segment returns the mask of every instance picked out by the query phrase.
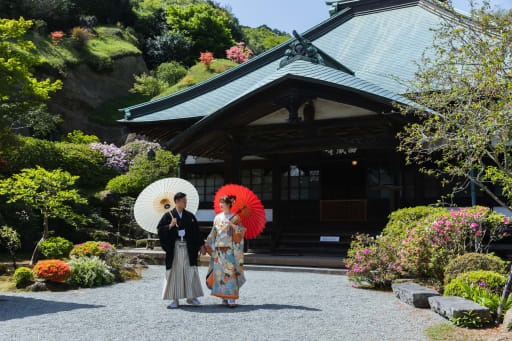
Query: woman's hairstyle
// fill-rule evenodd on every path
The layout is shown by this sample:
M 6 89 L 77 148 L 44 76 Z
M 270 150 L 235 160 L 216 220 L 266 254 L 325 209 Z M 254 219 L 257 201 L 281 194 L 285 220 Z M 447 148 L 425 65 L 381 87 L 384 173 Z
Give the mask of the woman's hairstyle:
M 221 197 L 219 201 L 222 203 L 228 204 L 231 208 L 234 203 L 235 203 L 236 197 L 236 196 L 231 195 L 228 195 Z

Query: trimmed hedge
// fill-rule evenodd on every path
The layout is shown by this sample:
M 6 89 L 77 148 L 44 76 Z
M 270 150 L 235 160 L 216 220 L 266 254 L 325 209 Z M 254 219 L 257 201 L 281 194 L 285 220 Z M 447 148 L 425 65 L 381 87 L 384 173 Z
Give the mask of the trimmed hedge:
M 22 137 L 20 145 L 9 150 L 4 157 L 10 164 L 9 171 L 13 173 L 19 172 L 24 168 L 33 168 L 36 164 L 48 170 L 63 169 L 72 174 L 80 177 L 77 182 L 78 186 L 84 188 L 99 188 L 104 187 L 107 182 L 117 175 L 115 171 L 105 166 L 105 156 L 98 151 L 91 150 L 90 146 L 86 144 L 77 144 L 65 142 L 55 142 L 29 137 Z
M 39 245 L 42 254 L 48 259 L 63 259 L 68 257 L 69 253 L 73 247 L 73 243 L 61 237 L 49 237 L 41 242 Z
M 498 273 L 490 271 L 479 270 L 477 271 L 472 271 L 464 273 L 460 275 L 456 278 L 451 281 L 445 288 L 444 292 L 444 296 L 458 296 L 462 297 L 464 292 L 462 285 L 462 283 L 472 284 L 487 288 L 490 293 L 495 294 L 501 294 L 502 291 L 506 283 L 506 277 Z
M 481 270 L 492 271 L 503 275 L 507 275 L 506 263 L 499 257 L 490 254 L 468 253 L 451 260 L 445 269 L 445 273 L 444 282 L 446 286 L 448 284 L 459 275 L 467 272 Z
M 382 233 L 387 236 L 392 237 L 402 237 L 406 234 L 406 230 L 420 227 L 417 223 L 429 216 L 445 214 L 449 214 L 448 209 L 425 206 L 419 206 L 415 207 L 405 208 L 392 212 L 389 216 L 389 220 Z
M 34 281 L 34 276 L 31 269 L 26 267 L 19 267 L 15 272 L 13 278 L 17 288 L 21 288 L 26 286 L 30 284 L 30 283 Z

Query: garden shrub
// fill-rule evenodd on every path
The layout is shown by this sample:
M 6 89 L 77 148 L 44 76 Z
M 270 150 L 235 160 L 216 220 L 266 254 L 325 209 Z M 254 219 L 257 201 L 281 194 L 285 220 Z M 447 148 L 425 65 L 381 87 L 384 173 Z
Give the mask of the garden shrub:
M 69 133 L 64 137 L 62 139 L 63 142 L 65 142 L 77 144 L 82 144 L 99 143 L 100 141 L 98 137 L 94 135 L 87 135 L 82 132 L 82 131 L 78 130 L 74 130 L 74 131 Z
M 184 77 L 182 82 L 183 84 L 184 85 L 188 87 L 189 86 L 195 85 L 197 82 L 194 77 L 189 75 L 189 76 Z
M 165 87 L 165 83 L 152 74 L 142 73 L 144 74 L 138 75 L 134 74 L 135 82 L 132 89 L 128 90 L 132 93 L 139 93 L 146 96 L 154 97 L 160 94 Z
M 508 223 L 508 219 L 502 215 L 496 216 L 501 222 L 484 227 L 483 223 L 489 213 L 489 209 L 484 207 L 477 207 L 470 209 L 452 210 L 445 214 L 438 216 L 429 215 L 418 228 L 406 229 L 406 234 L 401 241 L 400 250 L 400 262 L 408 272 L 416 276 L 434 279 L 440 283 L 444 283 L 444 274 L 445 268 L 451 260 L 462 254 L 470 252 L 486 253 L 490 244 L 495 241 L 503 238 L 503 231 Z
M 384 236 L 379 238 L 375 238 L 365 234 L 361 234 L 356 236 L 352 242 L 345 262 L 348 269 L 348 276 L 351 281 L 361 284 L 365 282 L 376 288 L 383 288 L 390 287 L 393 280 L 398 277 L 403 267 L 398 262 L 396 247 L 390 239 Z
M 152 149 L 157 150 L 162 148 L 158 143 L 141 140 L 135 140 L 128 143 L 121 147 L 121 151 L 125 153 L 126 158 L 131 164 L 137 155 L 146 155 Z
M 35 276 L 51 282 L 64 282 L 71 274 L 71 270 L 69 266 L 64 261 L 53 259 L 47 260 L 39 261 L 33 269 L 32 271 Z
M 76 26 L 78 27 L 73 27 L 71 31 L 71 38 L 75 47 L 79 48 L 83 48 L 88 40 L 89 40 L 95 36 L 86 29 L 81 27 Z
M 32 282 L 33 282 L 34 278 L 34 276 L 31 269 L 26 267 L 19 267 L 15 272 L 13 278 L 17 288 L 25 287 L 26 286 Z
M 136 156 L 128 172 L 109 181 L 109 182 L 105 188 L 121 195 L 133 196 L 135 197 L 147 186 L 160 179 L 176 176 L 179 158 L 179 156 L 174 155 L 170 152 L 163 150 L 156 150 L 155 160 L 148 160 L 146 155 L 143 154 Z
M 62 259 L 68 257 L 69 253 L 73 247 L 73 243 L 61 237 L 50 237 L 40 242 L 39 247 L 40 251 L 46 258 L 50 259 Z
M 80 258 L 73 257 L 69 264 L 73 274 L 68 278 L 68 283 L 77 287 L 90 287 L 99 286 L 112 283 L 114 279 L 114 275 L 110 272 L 106 263 L 97 256 L 90 257 L 78 257 Z
M 475 271 L 472 271 L 461 274 L 454 279 L 445 287 L 444 296 L 457 296 L 464 297 L 464 283 L 470 285 L 472 284 L 478 287 L 487 289 L 488 292 L 492 294 L 500 295 L 506 283 L 506 277 L 498 273 L 492 271 L 479 270 Z
M 142 191 L 146 186 L 152 183 L 152 181 L 149 181 L 143 174 L 139 173 L 132 173 L 128 172 L 130 173 L 120 175 L 110 180 L 107 185 L 106 189 L 110 190 L 120 195 L 136 195 Z
M 168 84 L 168 86 L 172 86 L 182 79 L 187 74 L 187 70 L 184 66 L 179 63 L 175 61 L 172 61 L 168 63 L 163 63 L 159 65 L 156 71 L 156 77 L 160 80 Z
M 418 222 L 421 222 L 425 218 L 431 215 L 449 214 L 448 209 L 425 206 L 418 206 L 414 207 L 400 209 L 393 212 L 389 215 L 389 220 L 382 233 L 387 236 L 392 237 L 403 237 L 406 233 L 406 229 L 418 228 Z
M 101 144 L 102 143 L 93 143 L 90 145 L 92 150 L 96 150 L 105 156 L 106 160 L 104 165 L 109 168 L 113 169 L 118 173 L 123 173 L 127 171 L 129 166 L 125 153 L 118 147 L 116 145 L 112 144 L 109 145 L 105 143 Z
M 80 143 L 80 144 L 65 142 L 52 142 L 29 137 L 23 137 L 19 146 L 15 148 L 9 149 L 5 156 L 10 165 L 9 172 L 16 173 L 25 168 L 31 168 L 38 165 L 48 170 L 63 169 L 76 176 L 80 177 L 77 183 L 79 187 L 88 188 L 97 188 L 104 187 L 107 182 L 116 175 L 116 172 L 109 168 L 104 166 L 106 162 L 106 157 L 99 152 L 91 150 L 90 146 Z
M 87 242 L 75 245 L 70 253 L 70 257 L 88 257 L 97 256 L 103 258 L 116 253 L 115 248 L 110 244 L 106 242 L 98 241 L 87 241 Z
M 192 62 L 193 58 L 190 57 L 190 53 L 192 45 L 192 42 L 187 40 L 180 32 L 169 32 L 167 31 L 160 35 L 146 40 L 145 49 L 145 53 L 146 55 L 144 59 L 147 63 L 149 68 L 154 68 L 163 63 L 170 61 L 171 57 L 174 60 L 188 64 Z
M 104 187 L 107 182 L 116 175 L 116 172 L 110 168 L 105 166 L 109 159 L 97 151 L 91 150 L 90 145 L 59 142 L 55 143 L 62 156 L 62 158 L 57 168 L 62 168 L 74 175 L 80 176 L 78 183 L 79 186 L 85 188 L 95 188 Z
M 446 286 L 448 284 L 460 274 L 471 271 L 482 270 L 491 271 L 505 275 L 507 272 L 505 262 L 499 257 L 490 254 L 468 253 L 457 257 L 448 263 L 445 269 L 445 273 L 444 282 Z

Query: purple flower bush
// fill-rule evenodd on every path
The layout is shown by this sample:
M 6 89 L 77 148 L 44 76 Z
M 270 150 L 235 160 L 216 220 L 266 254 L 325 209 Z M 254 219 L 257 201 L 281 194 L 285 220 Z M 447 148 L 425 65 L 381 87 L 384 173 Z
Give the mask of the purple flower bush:
M 159 143 L 140 140 L 135 140 L 121 147 L 121 151 L 125 153 L 126 157 L 130 164 L 133 164 L 133 161 L 137 155 L 144 154 L 148 153 L 151 149 L 155 150 L 162 149 Z
M 113 169 L 119 173 L 123 173 L 128 171 L 129 166 L 129 162 L 128 162 L 126 153 L 124 152 L 118 147 L 113 144 L 99 143 L 93 143 L 90 145 L 92 150 L 96 150 L 103 154 L 106 158 L 105 166 Z

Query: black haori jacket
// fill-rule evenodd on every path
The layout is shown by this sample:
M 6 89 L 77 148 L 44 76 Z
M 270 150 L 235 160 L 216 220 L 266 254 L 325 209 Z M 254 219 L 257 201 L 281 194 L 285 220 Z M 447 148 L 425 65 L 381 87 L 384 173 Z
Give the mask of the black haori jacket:
M 185 229 L 185 234 L 184 239 L 187 244 L 187 249 L 189 257 L 190 266 L 197 266 L 198 262 L 198 253 L 200 249 L 204 244 L 196 217 L 190 212 L 184 209 L 183 211 L 181 220 L 176 209 L 175 208 L 170 212 L 165 213 L 158 224 L 158 234 L 161 246 L 166 252 L 166 270 L 171 269 L 173 261 L 175 241 L 181 239 L 178 235 L 178 229 Z M 178 226 L 174 226 L 170 231 L 169 226 L 172 220 L 171 213 L 177 220 Z

